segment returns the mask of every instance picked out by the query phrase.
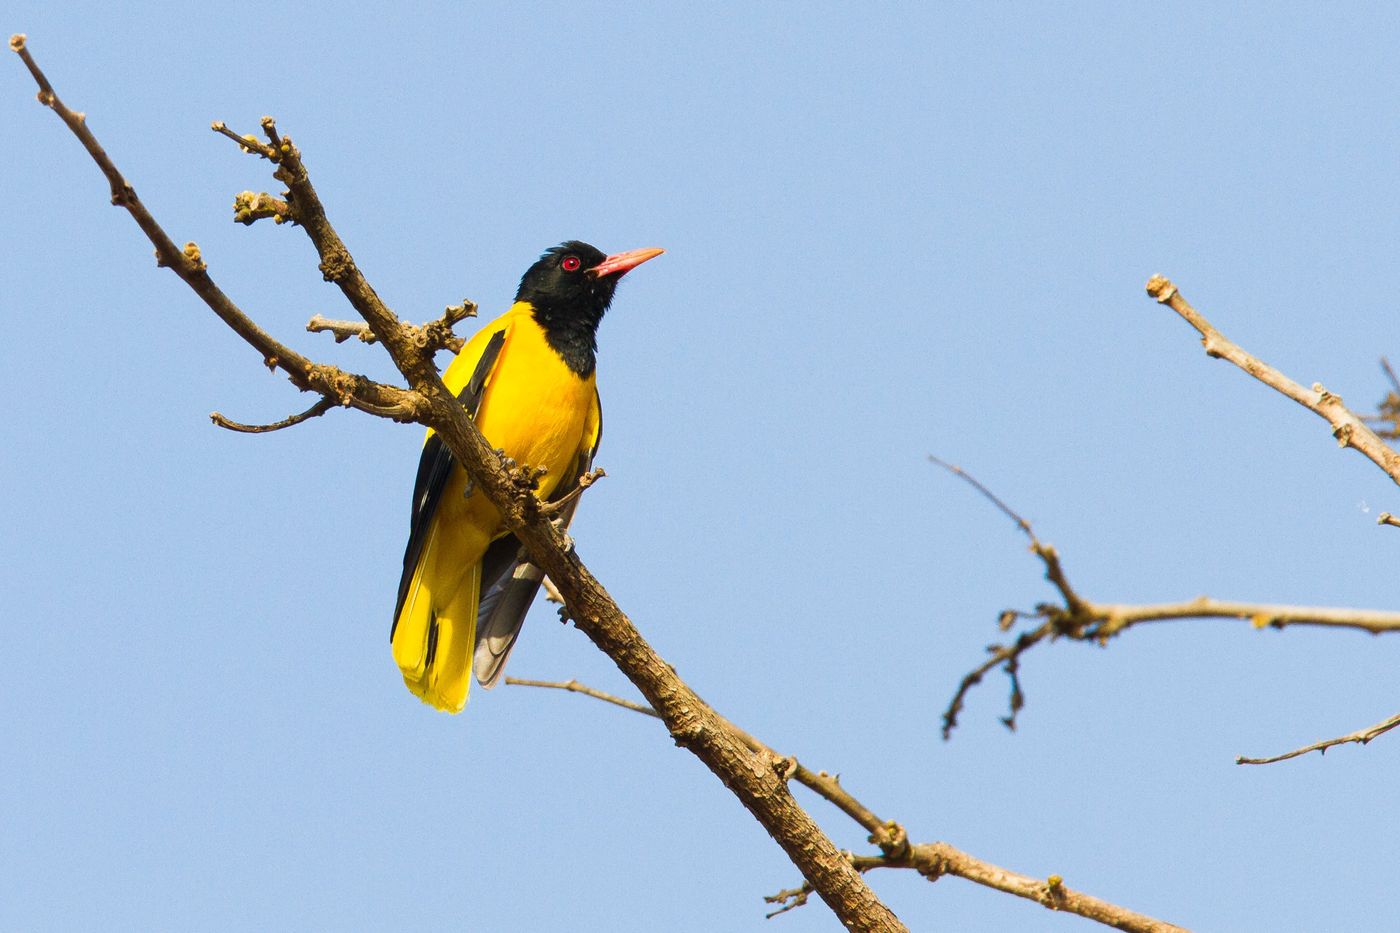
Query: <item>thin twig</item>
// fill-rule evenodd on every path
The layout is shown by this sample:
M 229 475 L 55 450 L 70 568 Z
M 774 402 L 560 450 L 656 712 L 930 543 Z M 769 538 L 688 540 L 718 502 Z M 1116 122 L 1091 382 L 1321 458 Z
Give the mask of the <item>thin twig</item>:
M 265 144 L 253 134 L 248 134 L 241 136 L 229 129 L 223 121 L 215 121 L 211 123 L 211 130 L 227 137 L 239 145 L 245 152 L 257 154 L 264 158 L 275 161 L 277 155 L 275 149 Z
M 1388 445 L 1336 396 L 1317 383 L 1309 390 L 1229 340 L 1186 301 L 1174 284 L 1164 277 L 1156 274 L 1146 284 L 1147 293 L 1158 302 L 1169 306 L 1201 334 L 1204 349 L 1209 356 L 1228 360 L 1252 376 L 1328 421 L 1340 446 L 1356 449 L 1382 469 L 1395 482 L 1400 485 L 1400 454 Z
M 961 467 L 946 461 L 930 453 L 927 459 L 965 481 L 1015 523 L 1034 543 L 1036 539 L 1030 524 L 985 485 Z
M 577 483 L 569 492 L 555 500 L 541 503 L 540 508 L 543 513 L 548 516 L 558 515 L 570 506 L 580 497 L 582 493 L 607 475 L 606 471 L 600 467 L 586 472 L 579 476 Z
M 1241 756 L 1236 758 L 1236 763 L 1255 765 L 1273 763 L 1301 756 L 1314 751 L 1325 754 L 1327 749 L 1341 744 L 1357 743 L 1362 745 L 1400 725 L 1400 713 L 1381 722 L 1361 730 L 1336 738 L 1326 740 L 1279 755 L 1265 758 L 1249 758 Z
M 507 676 L 504 682 L 508 685 L 513 685 L 562 690 L 581 694 L 648 716 L 660 719 L 659 714 L 648 706 L 603 692 L 573 680 L 557 682 L 537 680 Z
M 319 417 L 338 405 L 330 398 L 323 398 L 301 413 L 292 415 L 278 422 L 267 424 L 245 424 L 231 420 L 217 411 L 211 413 L 210 417 L 215 425 L 235 432 L 255 434 L 272 432 L 296 425 L 315 417 Z

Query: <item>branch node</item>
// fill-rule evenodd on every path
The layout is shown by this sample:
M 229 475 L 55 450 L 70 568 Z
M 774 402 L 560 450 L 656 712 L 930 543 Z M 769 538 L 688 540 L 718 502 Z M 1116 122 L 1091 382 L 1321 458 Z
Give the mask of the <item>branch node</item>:
M 341 248 L 328 249 L 322 261 L 318 267 L 322 273 L 324 281 L 335 283 L 339 283 L 352 275 L 355 270 L 355 265 L 347 252 Z
M 182 251 L 182 254 L 189 268 L 193 271 L 197 271 L 201 272 L 206 270 L 207 266 L 202 259 L 202 255 L 199 247 L 196 242 L 190 241 L 185 244 Z
M 1146 285 L 1146 292 L 1159 303 L 1168 303 L 1177 292 L 1176 286 L 1167 278 L 1159 274 L 1151 276 Z
M 911 848 L 907 833 L 900 823 L 893 821 L 888 821 L 869 835 L 868 841 L 879 847 L 885 858 L 893 863 L 902 863 L 910 856 Z

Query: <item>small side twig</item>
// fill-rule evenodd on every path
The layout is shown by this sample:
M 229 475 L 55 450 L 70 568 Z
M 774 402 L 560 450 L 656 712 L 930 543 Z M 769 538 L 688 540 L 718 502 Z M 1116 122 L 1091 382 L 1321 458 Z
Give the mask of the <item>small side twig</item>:
M 255 434 L 266 433 L 288 428 L 324 414 L 337 406 L 336 402 L 330 398 L 323 398 L 301 413 L 294 414 L 280 421 L 268 424 L 246 424 L 234 421 L 217 411 L 211 412 L 210 417 L 215 425 L 235 432 Z
M 1328 748 L 1344 744 L 1353 743 L 1364 745 L 1373 739 L 1395 728 L 1400 725 L 1400 713 L 1379 723 L 1343 736 L 1318 742 L 1280 755 L 1263 758 L 1251 758 L 1240 756 L 1236 758 L 1236 764 L 1256 765 L 1273 763 L 1298 757 L 1314 751 L 1324 754 Z
M 250 191 L 244 191 L 235 196 L 234 207 L 235 222 L 248 226 L 261 219 L 270 218 L 277 224 L 288 222 L 295 222 L 295 213 L 289 202 L 266 193 L 257 193 Z
M 278 158 L 278 153 L 276 149 L 264 143 L 252 134 L 240 135 L 233 131 L 222 121 L 213 121 L 210 128 L 215 132 L 225 136 L 238 144 L 245 153 L 255 154 L 275 162 Z
M 779 891 L 772 895 L 764 895 L 764 903 L 782 905 L 765 915 L 765 919 L 772 919 L 784 913 L 806 905 L 812 890 L 811 886 L 805 882 L 798 887 Z
M 463 304 L 447 306 L 442 317 L 420 326 L 405 324 L 401 325 L 413 334 L 417 342 L 424 348 L 443 349 L 459 352 L 465 344 L 465 339 L 453 333 L 452 328 L 463 319 L 476 316 L 478 306 L 473 302 L 464 299 Z M 378 343 L 378 338 L 366 323 L 344 320 L 333 320 L 316 313 L 308 322 L 305 329 L 309 332 L 330 332 L 337 344 L 353 338 L 368 344 Z
M 594 485 L 598 480 L 607 476 L 606 471 L 600 467 L 584 473 L 579 478 L 576 486 L 563 496 L 556 500 L 541 503 L 539 507 L 541 512 L 547 516 L 553 516 L 562 512 L 581 496 L 584 491 Z
M 1382 512 L 1378 517 L 1377 524 L 1400 527 L 1400 518 L 1398 518 L 1390 512 Z
M 558 682 L 537 680 L 508 676 L 504 679 L 506 684 L 560 690 L 582 694 L 653 718 L 660 718 L 658 714 L 648 706 L 603 692 L 573 680 Z

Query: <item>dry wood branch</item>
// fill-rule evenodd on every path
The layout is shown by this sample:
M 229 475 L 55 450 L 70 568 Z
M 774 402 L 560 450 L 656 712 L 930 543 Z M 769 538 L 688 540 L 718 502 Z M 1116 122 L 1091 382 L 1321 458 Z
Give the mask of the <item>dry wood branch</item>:
M 508 685 L 525 686 L 560 690 L 579 693 L 653 718 L 660 718 L 656 711 L 645 705 L 606 693 L 587 686 L 572 679 L 568 681 L 546 681 L 506 676 L 504 682 Z
M 327 332 L 331 333 L 336 343 L 342 343 L 349 339 L 354 338 L 369 345 L 377 342 L 377 338 L 365 323 L 361 322 L 328 319 L 317 313 L 307 322 L 306 331 L 314 333 Z
M 1277 756 L 1262 758 L 1237 757 L 1236 763 L 1256 765 L 1273 763 L 1301 756 L 1314 751 L 1324 754 L 1328 748 L 1349 743 L 1357 743 L 1362 745 L 1400 725 L 1400 713 L 1381 722 L 1346 735 L 1312 744 Z
M 870 841 L 881 848 L 880 855 L 843 854 L 860 873 L 877 868 L 902 868 L 915 870 L 932 881 L 944 875 L 953 875 L 1042 904 L 1049 909 L 1073 913 L 1122 930 L 1144 933 L 1185 933 L 1182 928 L 1064 887 L 1062 879 L 1054 874 L 1044 880 L 1014 873 L 943 843 L 911 844 L 899 823 L 883 821 L 840 785 L 838 777 L 808 769 L 789 756 L 783 756 L 736 727 L 753 748 L 775 761 L 791 763 L 790 777 L 834 804 L 871 834 Z M 506 678 L 506 684 L 566 690 L 653 717 L 658 714 L 648 707 L 602 692 L 573 680 L 559 682 Z M 768 919 L 804 905 L 813 891 L 810 882 L 763 897 L 765 902 L 782 906 L 766 915 Z
M 333 399 L 323 398 L 306 410 L 275 423 L 258 425 L 241 423 L 229 419 L 217 411 L 211 413 L 210 417 L 215 425 L 240 433 L 267 433 L 294 426 L 312 418 L 320 416 L 337 406 Z
M 420 419 L 424 401 L 414 393 L 308 360 L 263 331 L 215 284 L 195 243 L 179 248 L 149 212 L 86 125 L 85 116 L 66 108 L 32 57 L 21 34 L 10 38 L 11 48 L 21 57 L 39 87 L 38 100 L 54 112 L 81 142 L 110 184 L 112 204 L 125 208 L 155 247 L 157 264 L 171 269 L 236 333 L 261 353 L 266 366 L 283 369 L 298 388 L 315 392 L 360 409 L 402 421 Z
M 1068 888 L 1060 875 L 1050 875 L 1044 880 L 1008 871 L 961 852 L 944 842 L 913 845 L 907 858 L 897 860 L 881 856 L 849 855 L 853 864 L 861 873 L 880 868 L 912 868 L 931 881 L 949 874 L 1035 902 L 1051 910 L 1076 914 L 1114 928 L 1139 933 L 1188 933 L 1183 928 Z M 770 918 L 806 904 L 810 889 L 806 884 L 765 897 L 765 902 L 785 904 L 766 916 Z
M 1398 518 L 1390 512 L 1382 512 L 1378 517 L 1377 524 L 1400 527 L 1400 518 Z
M 263 143 L 257 136 L 250 134 L 241 136 L 229 129 L 223 121 L 213 121 L 210 128 L 215 132 L 225 136 L 239 145 L 244 152 L 258 155 L 266 159 L 276 161 L 277 153 L 273 148 Z
M 1037 538 L 1030 524 L 966 471 L 931 455 L 929 460 L 964 480 L 1014 521 L 1030 541 L 1030 549 L 1043 563 L 1046 577 L 1060 594 L 1063 604 L 1042 603 L 1033 610 L 1003 610 L 998 627 L 1007 632 L 1020 619 L 1038 619 L 1042 624 L 1023 632 L 1009 645 L 994 644 L 988 647 L 989 658 L 964 676 L 944 713 L 942 735 L 948 740 L 964 707 L 966 695 L 990 671 L 1001 665 L 1011 682 L 1010 713 L 1001 720 L 1011 730 L 1025 701 L 1019 678 L 1020 656 L 1043 641 L 1061 638 L 1101 645 L 1133 626 L 1155 622 L 1216 618 L 1248 621 L 1253 627 L 1281 629 L 1291 626 L 1315 626 L 1358 630 L 1374 634 L 1400 631 L 1400 612 L 1343 608 L 1301 606 L 1225 601 L 1202 596 L 1186 601 L 1156 604 L 1121 604 L 1097 603 L 1082 598 L 1070 583 L 1055 549 Z
M 452 328 L 461 321 L 477 315 L 477 304 L 465 299 L 462 304 L 446 306 L 443 317 L 415 328 L 411 325 L 402 325 L 421 335 L 422 346 L 459 352 L 465 344 L 465 339 L 454 334 Z M 307 322 L 306 329 L 310 332 L 330 332 L 337 344 L 355 338 L 366 344 L 378 343 L 378 339 L 366 323 L 360 322 L 328 319 L 318 313 Z
M 588 489 L 607 476 L 606 471 L 601 467 L 586 472 L 579 477 L 576 486 L 563 496 L 555 500 L 541 504 L 540 508 L 544 515 L 552 517 L 559 515 L 567 509 Z
M 1341 398 L 1327 391 L 1318 382 L 1309 390 L 1229 340 L 1184 299 L 1174 284 L 1158 274 L 1147 281 L 1146 290 L 1155 300 L 1172 308 L 1201 335 L 1203 346 L 1208 356 L 1225 359 L 1329 422 L 1340 446 L 1356 449 L 1379 466 L 1395 482 L 1400 485 L 1400 454 L 1389 446 L 1354 413 L 1344 405 Z
M 294 220 L 292 209 L 286 201 L 274 197 L 266 193 L 257 193 L 246 191 L 235 196 L 234 208 L 235 222 L 248 226 L 261 219 L 271 218 L 278 224 Z
M 172 267 L 231 328 L 262 349 L 269 365 L 281 365 L 309 387 L 373 412 L 416 421 L 435 429 L 474 483 L 500 511 L 504 525 L 517 536 L 534 561 L 555 582 L 577 627 L 617 664 L 662 718 L 676 743 L 692 752 L 723 782 L 775 840 L 846 927 L 853 930 L 901 931 L 905 928 L 791 795 L 780 764 L 754 753 L 734 729 L 692 691 L 642 637 L 628 617 L 582 563 L 562 531 L 525 501 L 535 496 L 517 485 L 452 393 L 443 385 L 431 357 L 368 284 L 330 223 L 292 139 L 280 135 L 270 117 L 261 121 L 268 144 L 258 152 L 278 165 L 275 176 L 287 186 L 290 215 L 310 237 L 318 253 L 323 277 L 335 283 L 383 344 L 414 391 L 378 385 L 360 377 L 343 383 L 339 371 L 309 363 L 261 332 L 209 280 L 196 248 L 177 249 L 138 200 L 83 124 L 82 118 L 64 108 L 26 50 L 23 36 L 10 40 L 39 84 L 41 101 L 54 109 L 79 138 L 111 182 L 115 201 L 126 207 L 156 246 L 158 258 Z

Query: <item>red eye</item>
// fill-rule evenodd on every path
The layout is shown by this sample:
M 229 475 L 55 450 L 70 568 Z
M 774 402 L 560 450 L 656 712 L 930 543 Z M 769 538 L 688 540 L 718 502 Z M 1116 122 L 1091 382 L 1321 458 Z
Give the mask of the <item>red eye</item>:
M 564 270 L 571 272 L 576 271 L 580 268 L 581 262 L 576 256 L 568 256 L 563 259 L 561 265 Z

